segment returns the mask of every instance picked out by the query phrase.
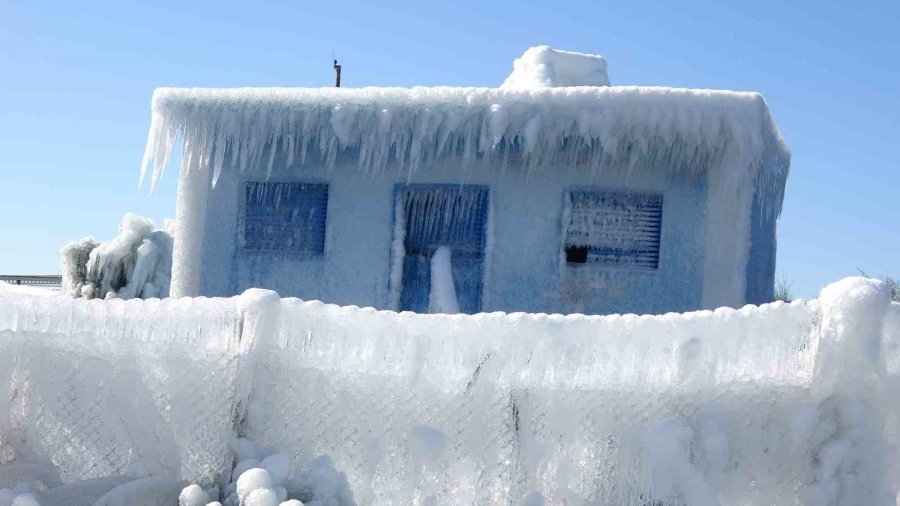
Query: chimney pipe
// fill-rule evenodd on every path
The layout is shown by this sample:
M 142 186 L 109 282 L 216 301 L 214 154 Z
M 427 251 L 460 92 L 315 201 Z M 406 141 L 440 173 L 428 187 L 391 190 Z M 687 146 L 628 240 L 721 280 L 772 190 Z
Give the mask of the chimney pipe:
M 333 66 L 335 70 L 336 74 L 335 88 L 336 87 L 340 87 L 341 85 L 341 65 L 339 64 L 337 59 L 333 59 Z

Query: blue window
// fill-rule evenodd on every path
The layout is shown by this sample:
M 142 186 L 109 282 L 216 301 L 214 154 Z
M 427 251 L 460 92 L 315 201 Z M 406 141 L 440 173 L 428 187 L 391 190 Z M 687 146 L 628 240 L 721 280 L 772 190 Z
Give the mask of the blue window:
M 431 283 L 430 261 L 436 249 L 441 246 L 448 246 L 451 250 L 451 266 L 458 303 L 462 312 L 471 314 L 481 311 L 482 288 L 488 197 L 488 189 L 480 186 L 440 186 L 410 185 L 398 187 L 396 194 L 398 215 L 394 218 L 402 221 L 404 253 L 399 309 L 420 312 L 428 312 Z
M 315 183 L 247 182 L 245 188 L 245 212 L 242 229 L 241 244 L 243 250 L 265 252 L 289 252 L 322 255 L 324 251 L 328 195 L 328 185 Z
M 656 270 L 659 264 L 663 196 L 655 193 L 604 190 L 600 191 L 572 191 L 567 193 L 568 219 L 565 242 L 566 260 L 568 264 L 596 264 L 621 268 Z

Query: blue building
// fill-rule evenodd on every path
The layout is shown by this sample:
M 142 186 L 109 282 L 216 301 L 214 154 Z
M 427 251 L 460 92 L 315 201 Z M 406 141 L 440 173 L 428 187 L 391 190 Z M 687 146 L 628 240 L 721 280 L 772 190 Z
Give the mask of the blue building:
M 608 86 L 605 59 L 544 48 L 533 48 L 516 62 L 513 74 L 501 88 L 160 89 L 154 94 L 153 117 L 145 164 L 158 177 L 179 137 L 185 146 L 179 186 L 172 295 L 233 295 L 253 286 L 274 289 L 284 296 L 396 310 L 427 311 L 432 290 L 432 257 L 441 245 L 451 250 L 450 273 L 461 312 L 657 313 L 767 302 L 773 297 L 777 217 L 781 209 L 790 154 L 761 96 L 753 93 L 647 87 Z

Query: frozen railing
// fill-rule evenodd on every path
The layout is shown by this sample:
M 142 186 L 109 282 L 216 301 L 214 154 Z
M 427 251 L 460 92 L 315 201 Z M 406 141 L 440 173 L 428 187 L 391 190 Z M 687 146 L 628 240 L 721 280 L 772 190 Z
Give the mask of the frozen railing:
M 61 287 L 61 275 L 0 275 L 0 281 L 15 285 L 21 285 L 38 287 L 55 289 L 59 290 Z
M 0 296 L 0 441 L 14 449 L 10 462 L 52 462 L 67 480 L 121 474 L 131 469 L 211 483 L 230 467 L 229 439 L 241 435 L 278 448 L 299 465 L 319 454 L 329 454 L 349 479 L 359 504 L 584 504 L 879 504 L 896 491 L 897 402 L 888 390 L 899 383 L 900 304 L 891 305 L 883 284 L 853 277 L 825 288 L 819 300 L 682 314 L 600 317 L 521 314 L 417 315 L 282 299 L 271 292 L 253 290 L 233 299 L 191 299 L 112 302 Z

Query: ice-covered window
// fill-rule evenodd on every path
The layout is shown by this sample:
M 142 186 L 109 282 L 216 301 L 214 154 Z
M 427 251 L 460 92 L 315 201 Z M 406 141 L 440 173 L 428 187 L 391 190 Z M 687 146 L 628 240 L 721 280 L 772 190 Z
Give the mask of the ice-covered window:
M 242 230 L 242 246 L 244 250 L 266 252 L 292 252 L 319 255 L 324 253 L 328 195 L 328 185 L 316 183 L 282 182 L 247 182 L 245 189 L 245 212 Z
M 410 185 L 397 188 L 397 224 L 396 233 L 402 233 L 403 245 L 402 283 L 400 287 L 399 309 L 420 312 L 428 312 L 431 292 L 431 261 L 439 247 L 445 246 L 451 258 L 452 278 L 460 311 L 466 313 L 475 313 L 481 310 L 483 268 L 486 239 L 486 226 L 488 203 L 488 188 L 480 186 L 446 186 Z M 395 242 L 401 236 L 395 234 Z
M 572 191 L 567 193 L 568 217 L 565 241 L 566 262 L 570 264 L 597 264 L 615 267 L 654 270 L 658 268 L 659 259 L 663 196 L 655 193 L 605 190 L 592 191 Z

